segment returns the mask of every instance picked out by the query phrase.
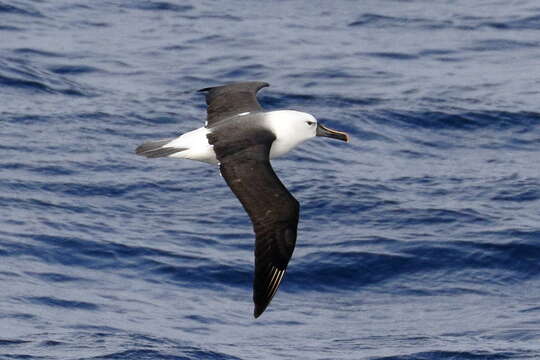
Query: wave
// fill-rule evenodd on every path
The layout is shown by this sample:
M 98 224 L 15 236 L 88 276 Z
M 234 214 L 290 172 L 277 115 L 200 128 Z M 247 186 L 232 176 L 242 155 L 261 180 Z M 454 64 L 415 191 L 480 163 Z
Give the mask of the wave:
M 403 16 L 399 17 L 372 13 L 364 13 L 357 17 L 355 21 L 348 23 L 348 27 L 357 27 L 361 28 L 365 27 L 382 28 L 404 28 L 420 30 L 429 30 L 433 31 L 454 30 L 468 31 L 479 30 L 490 28 L 501 31 L 512 30 L 536 30 L 540 29 L 540 16 L 538 15 L 501 18 L 489 16 L 476 16 L 455 14 L 451 17 L 439 18 L 430 18 L 410 16 Z
M 15 54 L 18 55 L 25 57 L 32 57 L 36 56 L 38 57 L 55 58 L 59 58 L 64 57 L 64 55 L 60 53 L 56 52 L 48 51 L 40 49 L 22 47 L 24 48 L 17 48 L 11 51 Z
M 19 59 L 15 61 L 5 60 L 0 60 L 0 88 L 9 88 L 23 91 L 31 93 L 41 93 L 60 94 L 70 96 L 91 96 L 89 89 L 68 78 L 58 76 L 59 73 L 54 72 L 37 67 L 25 60 Z M 38 51 L 31 52 L 33 56 L 37 55 L 42 56 L 54 56 L 54 54 Z
M 464 47 L 463 50 L 477 51 L 481 52 L 486 51 L 508 51 L 520 49 L 525 48 L 537 48 L 540 44 L 540 42 L 536 41 L 527 41 L 504 39 L 486 39 L 482 40 L 478 40 L 473 42 L 471 46 Z
M 423 111 L 383 110 L 367 112 L 367 117 L 383 125 L 393 125 L 402 128 L 445 129 L 466 130 L 468 131 L 473 130 L 490 129 L 502 131 L 511 129 L 525 131 L 530 130 L 536 127 L 540 126 L 540 113 L 534 112 L 519 111 L 515 112 L 489 110 L 483 111 L 462 111 L 456 110 L 455 112 Z
M 217 352 L 195 348 L 181 349 L 158 350 L 150 349 L 143 349 L 127 350 L 110 353 L 106 355 L 91 357 L 92 360 L 134 359 L 149 360 L 161 360 L 184 359 L 202 359 L 225 360 L 240 360 L 240 358 Z
M 361 15 L 354 21 L 348 24 L 349 27 L 400 27 L 419 28 L 429 30 L 445 29 L 454 25 L 450 20 L 439 20 L 417 17 L 396 17 L 371 13 L 366 13 Z
M 211 350 L 204 346 L 199 346 L 187 340 L 147 335 L 133 331 L 126 331 L 119 328 L 107 326 L 95 326 L 78 324 L 66 327 L 71 333 L 57 332 L 52 331 L 45 334 L 39 334 L 30 340 L 8 339 L 10 338 L 0 339 L 0 345 L 9 346 L 22 345 L 26 346 L 25 351 L 17 351 L 11 356 L 7 347 L 3 354 L 5 358 L 16 359 L 22 358 L 43 359 L 50 359 L 50 356 L 40 356 L 35 354 L 52 354 L 60 352 L 82 351 L 78 358 L 91 360 L 136 359 L 161 360 L 188 359 L 240 360 L 239 358 L 217 350 Z M 81 351 L 81 349 L 93 349 L 90 353 L 85 350 Z M 192 333 L 197 331 L 196 327 L 192 329 Z
M 9 15 L 11 14 L 16 15 L 20 15 L 34 17 L 44 17 L 44 15 L 36 9 L 29 4 L 24 4 L 24 6 L 20 4 L 16 6 L 10 4 L 0 3 L 0 12 Z
M 294 291 L 314 290 L 325 291 L 339 291 L 360 289 L 387 283 L 385 290 L 394 293 L 411 294 L 411 292 L 427 296 L 462 293 L 481 293 L 492 287 L 495 278 L 498 286 L 511 285 L 540 275 L 540 265 L 535 261 L 540 255 L 540 247 L 533 242 L 523 243 L 521 239 L 504 244 L 467 241 L 454 241 L 449 243 L 409 241 L 405 242 L 375 244 L 379 249 L 367 251 L 374 246 L 360 241 L 345 244 L 335 243 L 328 245 L 331 249 L 321 250 L 319 245 L 308 247 L 317 249 L 294 261 L 287 280 Z M 475 238 L 483 237 L 476 233 Z M 416 283 L 410 280 L 416 277 Z M 365 245 L 366 251 L 361 250 Z
M 91 66 L 81 65 L 54 65 L 56 66 L 51 66 L 47 69 L 53 73 L 63 75 L 67 74 L 72 75 L 87 74 L 91 73 L 100 72 L 100 70 L 96 68 Z
M 389 292 L 429 296 L 446 294 L 490 292 L 494 281 L 500 286 L 510 285 L 540 276 L 540 264 L 536 261 L 540 256 L 540 247 L 535 242 L 540 236 L 538 232 L 529 232 L 523 235 L 519 232 L 507 230 L 503 232 L 474 234 L 474 239 L 499 237 L 503 239 L 512 234 L 516 240 L 501 243 L 460 240 L 446 243 L 423 241 L 376 241 L 350 240 L 344 243 L 334 242 L 326 246 L 302 242 L 303 255 L 293 257 L 284 289 L 294 291 L 346 291 L 369 287 L 383 283 Z M 39 245 L 35 251 L 25 245 L 0 240 L 3 250 L 2 257 L 31 256 L 49 264 L 57 264 L 101 270 L 112 268 L 126 276 L 135 276 L 151 281 L 168 282 L 188 287 L 213 289 L 227 287 L 250 288 L 252 279 L 252 236 L 245 237 L 243 248 L 234 249 L 223 248 L 228 254 L 221 259 L 208 257 L 202 253 L 198 255 L 183 254 L 150 246 L 139 246 L 93 240 L 87 238 L 45 235 L 16 234 L 17 238 L 30 240 Z M 183 234 L 182 241 L 184 247 L 193 245 L 218 251 L 223 245 L 208 236 Z M 28 274 L 52 282 L 84 282 L 86 279 L 48 272 L 33 272 Z M 27 299 L 33 302 L 44 302 L 52 306 L 70 306 L 54 299 Z M 407 279 L 417 277 L 417 285 Z M 15 235 L 3 232 L 3 237 Z
M 183 13 L 194 9 L 194 7 L 190 5 L 181 5 L 175 4 L 171 2 L 161 1 L 154 1 L 150 2 L 127 2 L 127 7 L 130 8 L 148 11 L 167 11 Z
M 489 20 L 480 18 L 480 22 L 477 26 L 477 28 L 483 27 L 487 27 L 492 28 L 499 30 L 540 30 L 540 15 L 534 15 L 532 16 L 520 17 L 516 19 L 502 20 Z
M 418 352 L 410 354 L 402 354 L 395 356 L 372 357 L 370 360 L 484 360 L 488 359 L 493 360 L 500 360 L 521 358 L 521 356 L 527 356 L 527 353 L 520 352 L 500 351 L 487 351 L 483 350 L 473 351 L 450 351 L 436 350 L 434 351 Z M 524 359 L 529 357 L 525 357 Z
M 30 297 L 25 297 L 19 300 L 26 302 L 38 305 L 42 305 L 52 307 L 57 307 L 67 309 L 86 310 L 90 311 L 94 311 L 99 310 L 99 306 L 93 303 L 82 301 L 76 301 L 61 299 L 54 297 L 36 297 L 28 296 Z

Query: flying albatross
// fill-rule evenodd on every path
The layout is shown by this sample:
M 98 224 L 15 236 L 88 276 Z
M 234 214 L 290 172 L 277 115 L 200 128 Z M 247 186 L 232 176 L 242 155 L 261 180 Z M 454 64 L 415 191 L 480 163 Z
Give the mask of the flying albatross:
M 260 89 L 270 85 L 264 82 L 241 82 L 198 90 L 206 94 L 207 112 L 207 121 L 204 127 L 186 133 L 176 138 L 146 142 L 136 148 L 136 154 L 151 158 L 165 157 L 190 159 L 218 165 L 223 177 L 250 217 L 256 237 L 255 246 L 255 268 L 253 288 L 254 312 L 255 318 L 259 317 L 270 303 L 282 280 L 296 243 L 300 204 L 290 193 L 275 174 L 270 163 L 270 159 L 283 155 L 301 143 L 315 136 L 334 138 L 348 142 L 348 134 L 322 126 L 311 114 L 290 110 L 265 111 L 257 101 L 256 94 Z

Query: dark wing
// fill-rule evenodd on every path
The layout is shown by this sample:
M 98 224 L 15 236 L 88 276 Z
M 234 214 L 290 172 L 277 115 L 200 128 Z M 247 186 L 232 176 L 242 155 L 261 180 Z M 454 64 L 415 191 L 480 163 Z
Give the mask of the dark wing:
M 207 127 L 211 127 L 220 121 L 241 113 L 258 111 L 263 110 L 256 98 L 256 93 L 262 88 L 270 85 L 264 82 L 239 82 L 215 87 L 211 87 L 199 90 L 201 92 L 206 92 L 206 102 L 208 106 L 207 111 Z
M 283 278 L 288 263 L 292 255 L 296 242 L 299 213 L 299 203 L 288 191 L 274 172 L 269 161 L 269 151 L 272 143 L 275 138 L 272 133 L 261 130 L 254 130 L 252 134 L 243 141 L 226 138 L 226 141 L 220 141 L 221 136 L 214 134 L 208 135 L 209 141 L 213 145 L 219 161 L 221 173 L 229 186 L 240 201 L 251 220 L 256 234 L 254 288 L 253 297 L 255 305 L 254 316 L 258 317 L 266 308 L 275 294 Z M 231 152 L 230 147 L 232 141 L 236 144 L 236 151 Z

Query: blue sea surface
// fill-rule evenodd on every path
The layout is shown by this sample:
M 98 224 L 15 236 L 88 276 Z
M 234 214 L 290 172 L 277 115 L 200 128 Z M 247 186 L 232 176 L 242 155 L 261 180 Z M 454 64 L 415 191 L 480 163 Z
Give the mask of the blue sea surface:
M 20 0 L 0 0 L 0 359 L 164 359 L 312 359 L 419 360 L 540 359 L 540 5 L 538 1 L 394 0 L 339 1 L 299 0 L 276 1 Z M 245 80 L 268 81 L 272 86 L 261 91 L 259 98 L 266 109 L 296 109 L 314 114 L 323 124 L 350 133 L 350 144 L 324 139 L 311 139 L 272 165 L 302 206 L 297 246 L 281 287 L 265 314 L 255 320 L 252 315 L 253 235 L 248 217 L 214 166 L 186 160 L 140 158 L 134 154 L 135 147 L 145 141 L 171 137 L 204 125 L 206 103 L 198 88 Z

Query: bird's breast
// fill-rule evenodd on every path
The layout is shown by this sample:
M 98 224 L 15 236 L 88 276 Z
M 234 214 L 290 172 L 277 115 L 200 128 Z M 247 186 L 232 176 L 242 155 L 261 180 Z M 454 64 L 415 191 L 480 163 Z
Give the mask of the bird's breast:
M 293 144 L 292 142 L 281 139 L 276 139 L 272 144 L 270 151 L 270 159 L 278 157 L 283 155 L 287 153 L 294 148 L 296 144 Z

